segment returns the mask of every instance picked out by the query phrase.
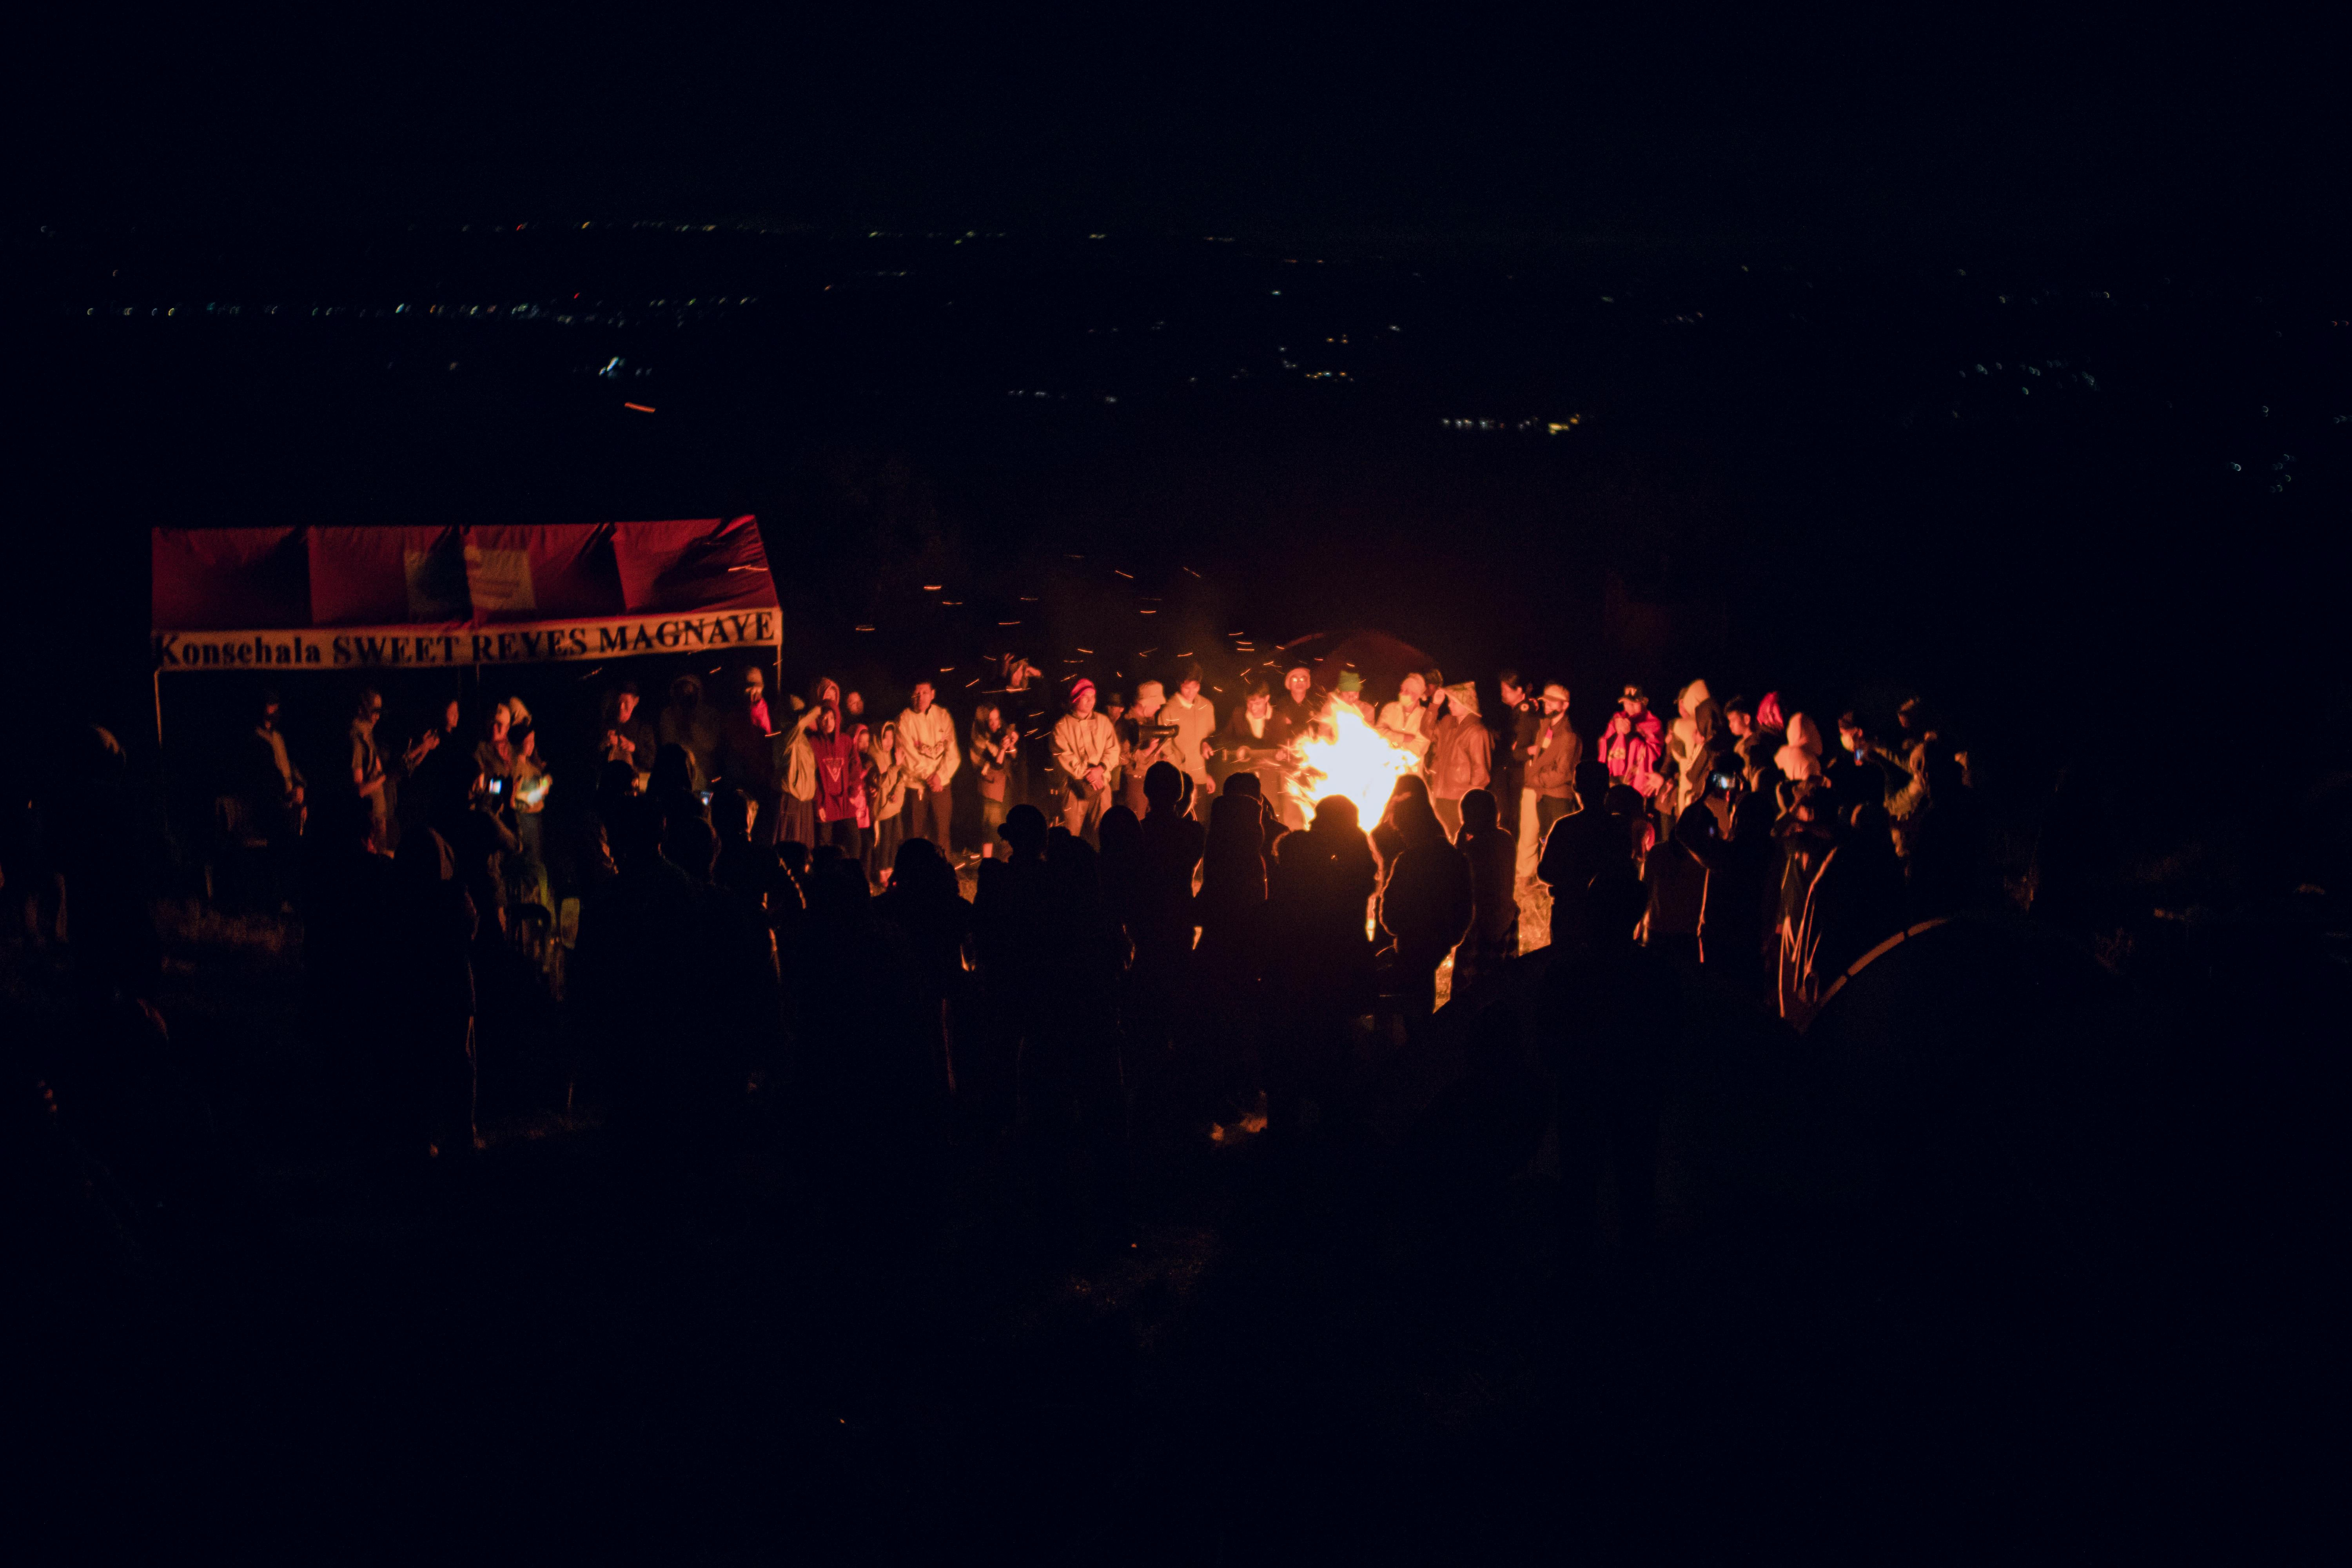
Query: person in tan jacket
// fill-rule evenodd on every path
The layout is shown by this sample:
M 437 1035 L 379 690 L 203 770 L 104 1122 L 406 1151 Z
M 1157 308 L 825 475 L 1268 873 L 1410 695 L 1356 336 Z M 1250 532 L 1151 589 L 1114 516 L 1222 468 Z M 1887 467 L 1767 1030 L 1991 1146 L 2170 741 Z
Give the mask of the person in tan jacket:
M 1063 776 L 1061 825 L 1073 835 L 1094 841 L 1097 826 L 1109 803 L 1111 773 L 1119 763 L 1121 750 L 1117 730 L 1108 717 L 1096 711 L 1097 693 L 1093 681 L 1081 677 L 1071 688 L 1070 710 L 1055 725 L 1051 739 L 1055 761 Z

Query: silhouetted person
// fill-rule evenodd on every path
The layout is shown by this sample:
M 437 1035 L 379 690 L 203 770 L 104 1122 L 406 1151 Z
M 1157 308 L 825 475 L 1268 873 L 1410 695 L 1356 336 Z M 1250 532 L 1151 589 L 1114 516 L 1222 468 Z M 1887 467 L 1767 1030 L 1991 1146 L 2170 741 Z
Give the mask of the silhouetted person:
M 1706 869 L 1699 931 L 1702 963 L 1706 972 L 1743 995 L 1760 1000 L 1765 994 L 1765 944 L 1770 926 L 1780 849 L 1771 834 L 1775 808 L 1769 795 L 1752 792 L 1741 784 L 1729 805 L 1730 831 L 1726 834 L 1715 811 L 1704 799 L 1682 812 L 1675 828 L 1675 840 Z
M 1611 866 L 1587 889 L 1588 918 L 1577 942 L 1562 945 L 1547 978 L 1545 1054 L 1555 1073 L 1563 1258 L 1572 1273 L 1583 1274 L 1593 1265 L 1602 1228 L 1603 1170 L 1612 1176 L 1619 1245 L 1630 1275 L 1640 1278 L 1654 1243 L 1660 1121 L 1667 1068 L 1674 1045 L 1672 996 L 1676 982 L 1671 963 L 1634 944 L 1633 933 L 1643 912 L 1644 894 L 1629 866 Z
M 1555 944 L 1580 943 L 1590 928 L 1591 914 L 1588 894 L 1595 879 L 1605 874 L 1633 877 L 1632 853 L 1625 820 L 1608 809 L 1609 774 L 1606 763 L 1595 758 L 1578 764 L 1575 789 L 1583 808 L 1555 821 L 1547 834 L 1538 860 L 1538 877 L 1550 890 L 1552 901 L 1549 940 Z
M 999 832 L 1007 854 L 981 862 L 973 908 L 975 942 L 984 999 L 985 1031 L 971 1055 L 970 1065 L 992 1115 L 1000 1118 L 1013 1106 L 1020 1043 L 1032 1016 L 1050 989 L 1046 979 L 1050 948 L 1045 879 L 1045 847 L 1048 830 L 1043 813 L 1034 805 L 1016 804 L 1009 808 Z
M 967 1005 L 970 976 L 965 963 L 974 927 L 973 909 L 961 895 L 954 872 L 941 847 L 926 837 L 905 840 L 898 847 L 888 888 L 876 906 L 880 918 L 896 928 L 905 940 L 912 965 L 901 983 L 911 988 L 921 1009 L 940 1082 L 950 1092 L 960 1090 L 954 1054 L 960 1013 Z
M 1925 805 L 1905 823 L 1902 835 L 1906 861 L 1908 917 L 1914 921 L 1968 910 L 1999 907 L 2001 893 L 1991 863 L 1981 811 L 1962 766 L 1948 744 L 1938 739 L 1924 746 Z
M 1518 913 L 1515 873 L 1517 848 L 1514 836 L 1499 825 L 1499 802 L 1490 791 L 1475 787 L 1465 794 L 1460 803 L 1462 827 L 1454 843 L 1470 867 L 1473 907 L 1470 931 L 1456 952 L 1454 986 L 1457 994 L 1496 971 L 1517 953 Z
M 422 823 L 404 839 L 395 862 L 396 912 L 390 923 L 386 972 L 392 982 L 380 994 L 390 1013 L 385 1077 L 398 1142 L 431 1154 L 471 1154 L 476 1142 L 477 1068 L 472 946 L 478 920 L 446 840 Z
M 1434 1006 L 1435 972 L 1469 929 L 1474 902 L 1469 863 L 1445 837 L 1444 828 L 1426 797 L 1407 793 L 1392 802 L 1392 819 L 1402 847 L 1387 868 L 1380 897 L 1379 922 L 1394 942 L 1389 988 L 1408 1017 L 1424 1017 Z
M 1122 1239 L 1127 1201 L 1125 1099 L 1117 1001 L 1118 940 L 1102 904 L 1093 849 L 1066 830 L 1047 837 L 1042 881 L 1043 915 L 1053 938 L 1050 973 L 1040 978 L 1050 989 L 1025 1007 L 1019 1081 L 1024 1137 L 1036 1189 L 1042 1241 L 1050 1252 L 1064 1255 L 1102 1252 Z
M 583 908 L 573 966 L 573 1013 L 604 1076 L 607 1125 L 626 1157 L 671 1197 L 691 1163 L 715 1094 L 711 1032 L 700 1021 L 678 1017 L 675 981 L 703 973 L 704 902 L 695 881 L 660 853 L 661 817 L 651 801 L 639 797 L 615 813 L 610 830 L 619 874 Z
M 1373 952 L 1367 930 L 1368 907 L 1376 887 L 1376 863 L 1352 801 L 1336 795 L 1318 803 L 1309 828 L 1280 839 L 1268 911 L 1267 976 L 1270 1006 L 1265 1049 L 1270 1129 L 1286 1133 L 1301 1130 L 1309 1106 L 1328 1116 L 1344 1100 L 1347 1090 L 1350 1025 L 1374 1010 Z
M 1192 876 L 1205 848 L 1206 828 L 1185 813 L 1181 801 L 1183 777 L 1173 764 L 1160 762 L 1148 770 L 1145 783 L 1150 809 L 1142 823 L 1142 875 L 1135 898 L 1133 933 L 1137 971 L 1163 985 L 1173 985 L 1189 960 L 1193 942 L 1192 905 Z
M 1401 805 L 1409 799 L 1416 799 L 1424 805 L 1432 805 L 1428 782 L 1421 773 L 1414 773 L 1402 775 L 1396 780 L 1379 822 L 1369 831 L 1368 838 L 1380 862 L 1383 881 L 1390 867 L 1404 847 L 1405 839 L 1398 820 Z
M 1814 875 L 1800 921 L 1796 939 L 1799 993 L 1809 1006 L 1818 1007 L 1848 967 L 1878 942 L 1906 928 L 1903 866 L 1895 853 L 1884 808 L 1872 804 L 1853 807 L 1844 819 L 1833 824 L 1834 842 Z
M 131 790 L 125 754 L 110 731 L 90 724 L 71 738 L 60 790 L 44 815 L 53 837 L 54 864 L 64 878 L 63 924 L 77 983 L 90 996 L 117 988 L 138 996 L 151 995 L 163 956 L 149 906 L 152 867 L 159 851 L 144 826 L 145 816 Z
M 392 860 L 377 853 L 373 814 L 354 792 L 325 792 L 316 804 L 306 840 L 303 969 L 305 1032 L 330 1074 L 352 1093 L 381 1094 L 383 1064 L 392 1059 L 395 1019 L 388 1004 L 398 980 L 390 969 L 396 949 L 394 926 L 403 904 Z

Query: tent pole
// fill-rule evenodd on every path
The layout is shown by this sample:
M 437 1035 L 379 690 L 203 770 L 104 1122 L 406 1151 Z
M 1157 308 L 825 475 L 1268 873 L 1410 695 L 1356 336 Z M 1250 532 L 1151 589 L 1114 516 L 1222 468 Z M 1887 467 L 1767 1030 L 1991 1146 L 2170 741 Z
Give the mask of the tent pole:
M 163 717 L 160 692 L 160 668 L 150 672 L 152 685 L 155 742 L 160 754 L 163 745 Z

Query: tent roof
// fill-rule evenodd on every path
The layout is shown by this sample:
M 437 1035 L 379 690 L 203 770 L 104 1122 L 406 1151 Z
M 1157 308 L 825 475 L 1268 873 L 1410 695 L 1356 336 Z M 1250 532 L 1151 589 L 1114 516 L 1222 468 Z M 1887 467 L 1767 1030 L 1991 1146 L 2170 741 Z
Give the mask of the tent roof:
M 776 608 L 778 601 L 756 521 L 746 517 L 571 525 L 414 528 L 155 529 L 152 531 L 152 626 L 158 633 L 375 626 L 503 626 L 595 618 Z

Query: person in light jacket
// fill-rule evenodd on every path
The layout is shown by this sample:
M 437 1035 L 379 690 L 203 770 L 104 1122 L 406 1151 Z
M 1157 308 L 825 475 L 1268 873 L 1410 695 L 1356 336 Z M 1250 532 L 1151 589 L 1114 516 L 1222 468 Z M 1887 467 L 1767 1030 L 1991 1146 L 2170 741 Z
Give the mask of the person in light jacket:
M 951 717 L 935 705 L 936 689 L 931 681 L 918 680 L 911 689 L 909 705 L 896 721 L 900 763 L 907 782 L 908 805 L 904 836 L 928 837 L 945 854 L 950 850 L 951 781 L 959 769 L 961 754 Z
M 1093 681 L 1081 677 L 1071 688 L 1069 711 L 1055 724 L 1052 738 L 1055 761 L 1064 778 L 1061 825 L 1074 836 L 1094 840 L 1101 816 L 1109 803 L 1111 772 L 1119 764 L 1121 750 L 1117 730 L 1108 717 L 1096 711 L 1097 693 Z

